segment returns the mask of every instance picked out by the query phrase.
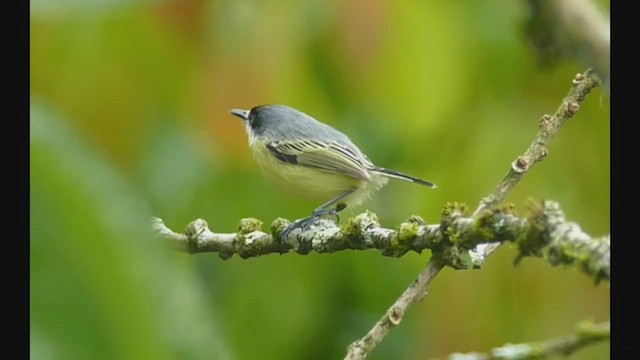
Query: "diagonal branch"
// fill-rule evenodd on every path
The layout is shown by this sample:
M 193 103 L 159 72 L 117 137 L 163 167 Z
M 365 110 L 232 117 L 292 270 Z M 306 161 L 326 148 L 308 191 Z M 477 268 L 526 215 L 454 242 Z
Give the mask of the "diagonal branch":
M 474 216 L 479 214 L 484 210 L 495 206 L 501 203 L 507 195 L 531 169 L 535 164 L 543 160 L 549 153 L 547 147 L 550 140 L 555 136 L 562 126 L 578 112 L 581 104 L 592 89 L 599 85 L 599 80 L 592 69 L 588 69 L 584 74 L 576 74 L 573 80 L 573 86 L 553 115 L 544 114 L 540 120 L 537 134 L 525 152 L 513 161 L 508 172 L 491 194 L 483 199 L 478 207 L 474 212 Z M 497 249 L 501 244 L 481 244 L 474 252 L 484 259 Z
M 553 115 L 543 115 L 539 122 L 539 129 L 534 139 L 524 153 L 516 158 L 512 163 L 508 172 L 490 195 L 481 200 L 479 207 L 475 210 L 474 215 L 478 214 L 482 211 L 497 205 L 503 201 L 506 196 L 519 182 L 534 165 L 545 158 L 549 153 L 547 147 L 550 140 L 555 136 L 562 126 L 578 112 L 581 104 L 592 89 L 599 85 L 599 80 L 592 69 L 588 69 L 584 74 L 576 74 L 572 82 L 574 84 Z
M 407 309 L 414 303 L 419 301 L 427 295 L 426 288 L 442 269 L 444 265 L 433 258 L 424 270 L 423 269 L 416 279 L 403 293 L 387 311 L 383 316 L 364 337 L 356 341 L 349 345 L 347 354 L 344 360 L 350 360 L 363 359 L 383 340 L 390 330 L 399 325 Z

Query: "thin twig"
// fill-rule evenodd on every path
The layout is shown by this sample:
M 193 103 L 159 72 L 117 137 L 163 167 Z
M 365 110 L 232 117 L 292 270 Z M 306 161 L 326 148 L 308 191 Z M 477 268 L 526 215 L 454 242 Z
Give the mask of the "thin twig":
M 441 263 L 431 260 L 427 266 L 419 275 L 417 279 L 411 284 L 387 311 L 384 315 L 363 338 L 356 341 L 349 346 L 347 355 L 344 359 L 353 360 L 357 360 L 364 359 L 385 337 L 391 329 L 399 325 L 402 320 L 407 309 L 413 304 L 419 301 L 427 295 L 426 289 L 443 267 Z
M 572 87 L 553 115 L 543 115 L 540 120 L 537 134 L 525 152 L 513 161 L 507 174 L 490 195 L 482 200 L 472 215 L 476 216 L 484 210 L 500 204 L 509 193 L 531 169 L 537 163 L 545 158 L 549 153 L 547 146 L 550 140 L 555 136 L 562 126 L 578 112 L 581 104 L 592 89 L 599 85 L 599 80 L 592 69 L 588 69 L 584 74 L 576 74 L 572 82 Z M 501 245 L 494 243 L 480 245 L 474 252 L 485 259 Z
M 574 117 L 579 110 L 581 104 L 592 89 L 599 85 L 599 81 L 593 70 L 589 69 L 584 74 L 576 74 L 572 82 L 573 85 L 553 115 L 543 115 L 539 122 L 539 129 L 534 139 L 524 153 L 516 158 L 512 163 L 508 172 L 503 179 L 489 196 L 482 199 L 478 208 L 474 211 L 474 215 L 478 215 L 482 211 L 497 205 L 503 201 L 506 196 L 519 182 L 534 165 L 545 158 L 549 152 L 547 148 L 549 142 L 557 133 L 566 121 Z

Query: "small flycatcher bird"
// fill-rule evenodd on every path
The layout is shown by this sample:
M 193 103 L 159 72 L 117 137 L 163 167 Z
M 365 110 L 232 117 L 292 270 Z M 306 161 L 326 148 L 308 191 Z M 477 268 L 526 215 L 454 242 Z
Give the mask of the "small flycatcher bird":
M 437 187 L 434 183 L 374 165 L 362 151 L 343 133 L 294 108 L 282 105 L 260 105 L 249 110 L 231 109 L 230 113 L 244 120 L 250 147 L 257 162 L 267 180 L 277 188 L 294 195 L 327 202 L 314 210 L 312 216 L 298 220 L 289 226 L 282 235 L 283 242 L 291 231 L 300 227 L 304 228 L 321 216 L 327 214 L 336 215 L 348 206 L 354 206 L 361 203 L 386 184 L 390 178 L 400 179 L 433 188 Z

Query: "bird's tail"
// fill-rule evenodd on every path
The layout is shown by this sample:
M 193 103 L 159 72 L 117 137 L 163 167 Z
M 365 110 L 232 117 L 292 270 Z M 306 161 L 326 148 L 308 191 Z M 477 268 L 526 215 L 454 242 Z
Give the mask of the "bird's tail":
M 432 188 L 437 188 L 437 185 L 431 182 L 424 180 L 408 175 L 392 170 L 380 167 L 376 167 L 370 170 L 372 171 L 389 177 L 390 177 L 399 179 L 419 184 Z

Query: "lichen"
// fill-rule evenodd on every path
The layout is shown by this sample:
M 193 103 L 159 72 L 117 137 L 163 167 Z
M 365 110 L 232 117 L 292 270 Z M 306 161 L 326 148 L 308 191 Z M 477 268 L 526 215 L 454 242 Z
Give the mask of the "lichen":
M 534 255 L 539 256 L 543 255 L 541 249 L 549 242 L 546 232 L 548 225 L 543 206 L 539 203 L 531 202 L 529 206 L 531 213 L 527 220 L 527 230 L 519 237 L 515 240 L 519 253 L 515 260 L 516 265 L 523 257 Z
M 340 225 L 341 230 L 344 236 L 344 240 L 352 240 L 358 238 L 358 234 L 363 230 L 368 228 L 372 226 L 379 226 L 378 215 L 371 211 L 367 210 L 366 211 L 354 217 L 347 220 L 346 224 Z
M 254 218 L 243 218 L 242 220 L 241 218 L 238 228 L 238 233 L 241 234 L 246 234 L 250 233 L 254 231 L 261 231 L 262 226 L 263 222 L 258 219 Z
M 271 224 L 270 229 L 272 236 L 276 239 L 280 239 L 281 235 L 291 223 L 289 220 L 279 217 L 278 217 Z

